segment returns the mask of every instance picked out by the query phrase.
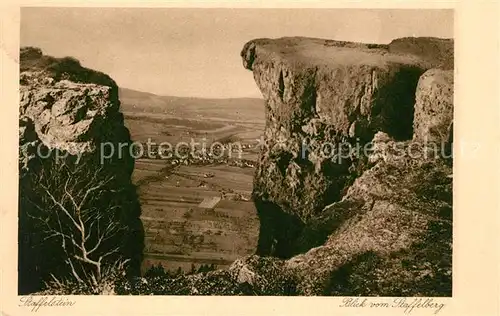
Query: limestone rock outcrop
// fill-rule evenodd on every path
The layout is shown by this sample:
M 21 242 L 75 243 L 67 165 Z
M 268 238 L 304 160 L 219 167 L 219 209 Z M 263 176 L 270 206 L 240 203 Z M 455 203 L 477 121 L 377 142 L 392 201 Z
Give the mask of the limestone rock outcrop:
M 422 145 L 421 138 L 443 141 L 449 147 L 452 140 L 453 92 L 453 40 L 427 38 L 406 38 L 394 40 L 387 46 L 295 37 L 275 39 L 259 39 L 248 42 L 241 52 L 244 67 L 253 71 L 255 80 L 266 101 L 265 142 L 254 180 L 254 198 L 261 222 L 258 255 L 287 259 L 285 266 L 298 283 L 297 292 L 305 294 L 364 294 L 383 295 L 451 293 L 451 168 L 448 160 L 441 157 L 439 153 Z M 442 260 L 425 244 L 438 235 L 441 239 L 436 247 L 442 250 Z M 365 277 L 371 285 L 363 289 L 358 282 Z M 432 280 L 443 284 L 431 289 Z
M 49 281 L 51 274 L 58 276 L 67 272 L 68 264 L 60 251 L 61 241 L 42 235 L 42 231 L 49 229 L 50 218 L 57 211 L 49 211 L 50 193 L 67 209 L 72 208 L 71 198 L 78 199 L 77 194 L 96 184 L 85 182 L 87 175 L 95 174 L 94 180 L 103 177 L 113 178 L 102 191 L 93 193 L 91 207 L 101 206 L 103 214 L 111 210 L 107 208 L 113 203 L 113 209 L 120 209 L 112 216 L 125 227 L 121 240 L 113 241 L 121 247 L 117 253 L 130 261 L 131 270 L 138 270 L 142 255 L 143 231 L 139 217 L 140 206 L 130 177 L 135 163 L 126 146 L 120 148 L 118 144 L 131 144 L 130 136 L 119 109 L 118 87 L 110 77 L 102 73 L 82 67 L 78 61 L 72 58 L 55 58 L 44 55 L 39 48 L 24 47 L 20 53 L 19 161 L 19 219 L 19 292 L 26 293 L 40 289 L 45 281 Z M 55 179 L 47 178 L 58 174 L 57 169 L 64 165 L 76 174 L 79 160 L 87 161 L 86 170 L 79 170 L 78 175 L 82 179 L 69 179 L 66 183 L 58 184 Z M 72 183 L 73 192 L 57 194 L 63 184 L 66 191 Z M 47 227 L 40 226 L 40 217 L 46 218 Z M 104 249 L 101 243 L 95 253 Z M 104 153 L 103 143 L 109 143 Z M 47 189 L 48 184 L 54 185 L 54 189 Z M 81 203 L 90 203 L 88 198 Z
M 41 49 L 26 47 L 21 49 L 20 82 L 20 139 L 21 144 L 25 144 L 25 125 L 33 126 L 35 135 L 31 133 L 31 139 L 26 141 L 34 141 L 34 137 L 50 149 L 65 151 L 72 155 L 95 152 L 99 149 L 97 145 L 105 141 L 131 141 L 128 131 L 123 124 L 123 116 L 119 110 L 118 90 L 115 82 L 107 75 L 82 67 L 77 60 L 68 57 L 59 59 L 43 55 Z M 128 157 L 124 155 L 124 163 L 130 164 L 131 160 L 125 161 Z
M 262 153 L 254 184 L 254 198 L 259 210 L 267 210 L 261 217 L 262 228 L 265 232 L 261 236 L 259 253 L 288 257 L 294 254 L 297 246 L 292 244 L 309 220 L 321 212 L 325 206 L 339 200 L 356 177 L 361 174 L 366 165 L 366 155 L 359 155 L 358 148 L 354 152 L 350 148 L 363 146 L 371 140 L 377 131 L 381 131 L 398 140 L 412 139 L 415 104 L 415 94 L 420 76 L 428 69 L 446 63 L 449 42 L 429 39 L 415 40 L 406 39 L 396 40 L 388 45 L 363 44 L 319 39 L 294 37 L 275 39 L 257 39 L 246 44 L 242 51 L 243 65 L 253 71 L 255 80 L 266 101 L 266 111 L 265 148 Z M 423 54 L 428 46 L 445 48 L 429 54 Z

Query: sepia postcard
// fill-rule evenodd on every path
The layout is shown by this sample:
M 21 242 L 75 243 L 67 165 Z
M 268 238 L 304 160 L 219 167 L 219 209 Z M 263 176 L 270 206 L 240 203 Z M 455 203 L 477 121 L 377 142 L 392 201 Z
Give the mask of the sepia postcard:
M 7 5 L 2 20 L 2 140 L 5 153 L 2 164 L 2 315 L 389 315 L 499 315 L 498 170 L 500 138 L 498 122 L 498 4 L 491 2 L 461 2 L 447 3 L 281 2 L 273 3 L 186 2 L 130 3 L 26 3 Z

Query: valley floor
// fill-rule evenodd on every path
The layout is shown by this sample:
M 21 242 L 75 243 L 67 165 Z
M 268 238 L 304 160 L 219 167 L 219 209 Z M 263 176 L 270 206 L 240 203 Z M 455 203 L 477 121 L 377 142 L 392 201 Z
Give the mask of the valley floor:
M 257 159 L 258 151 L 255 146 L 264 128 L 264 120 L 229 120 L 227 111 L 223 111 L 225 116 L 221 118 L 215 110 L 207 119 L 191 119 L 192 116 L 175 117 L 156 113 L 125 111 L 125 122 L 131 133 L 133 141 L 145 142 L 149 139 L 155 143 L 168 142 L 174 145 L 181 141 L 198 140 L 202 137 L 207 139 L 208 145 L 213 141 L 239 141 L 245 148 L 240 159 L 224 159 L 194 162 L 188 160 L 152 158 L 144 157 L 136 160 L 133 179 L 138 188 L 142 211 L 142 219 L 145 231 L 145 248 L 143 266 L 143 271 L 160 264 L 167 270 L 174 271 L 180 269 L 187 272 L 202 265 L 214 265 L 220 268 L 225 268 L 237 258 L 255 252 L 259 233 L 259 222 L 254 204 L 251 200 L 254 163 Z M 264 111 L 264 106 L 259 104 L 257 111 Z

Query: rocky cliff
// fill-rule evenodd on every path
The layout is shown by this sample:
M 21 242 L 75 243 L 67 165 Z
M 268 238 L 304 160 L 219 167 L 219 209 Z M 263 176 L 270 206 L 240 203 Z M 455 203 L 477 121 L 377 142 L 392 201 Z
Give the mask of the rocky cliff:
M 318 244 L 296 244 L 303 227 L 329 204 L 340 200 L 354 180 L 367 168 L 367 155 L 358 150 L 368 144 L 377 132 L 382 132 L 399 141 L 412 139 L 414 123 L 418 140 L 437 124 L 439 129 L 448 128 L 451 110 L 450 70 L 431 71 L 420 79 L 427 70 L 434 67 L 449 68 L 452 45 L 450 41 L 426 38 L 394 40 L 390 45 L 374 45 L 305 38 L 282 38 L 277 40 L 259 39 L 247 43 L 242 52 L 244 66 L 253 71 L 255 80 L 266 100 L 267 125 L 265 132 L 266 145 L 262 153 L 254 184 L 254 198 L 261 213 L 262 234 L 259 244 L 259 254 L 288 257 Z M 443 112 L 443 119 L 429 118 L 433 110 Z M 446 99 L 439 106 L 440 94 Z M 449 90 L 441 94 L 442 87 Z
M 253 71 L 254 77 L 266 101 L 266 144 L 255 176 L 254 197 L 261 221 L 258 255 L 290 258 L 284 266 L 298 282 L 298 291 L 307 294 L 367 294 L 398 295 L 451 293 L 451 171 L 449 155 L 452 137 L 453 103 L 453 41 L 428 38 L 408 38 L 395 40 L 388 45 L 374 45 L 305 38 L 282 38 L 277 40 L 257 39 L 246 44 L 242 52 L 244 66 Z
M 105 74 L 82 67 L 78 61 L 72 58 L 55 58 L 43 55 L 40 49 L 28 47 L 20 51 L 19 187 L 19 292 L 24 293 L 42 289 L 45 282 L 83 275 L 97 267 L 96 276 L 103 274 L 104 263 L 119 260 L 127 261 L 131 273 L 138 270 L 141 259 L 143 238 L 142 225 L 139 219 L 140 209 L 133 185 L 130 179 L 134 163 L 127 146 L 131 141 L 119 109 L 118 89 L 115 82 Z M 75 256 L 82 257 L 81 262 L 69 262 Z
M 245 45 L 241 53 L 244 67 L 252 71 L 256 82 L 266 101 L 265 142 L 255 176 L 253 197 L 258 209 L 261 224 L 258 250 L 256 255 L 238 259 L 228 270 L 178 278 L 179 282 L 156 287 L 142 282 L 122 288 L 123 293 L 148 293 L 284 295 L 324 295 L 451 296 L 452 222 L 452 161 L 451 152 L 453 136 L 453 41 L 433 38 L 402 38 L 385 45 L 363 44 L 319 39 L 294 37 L 290 38 L 252 40 Z

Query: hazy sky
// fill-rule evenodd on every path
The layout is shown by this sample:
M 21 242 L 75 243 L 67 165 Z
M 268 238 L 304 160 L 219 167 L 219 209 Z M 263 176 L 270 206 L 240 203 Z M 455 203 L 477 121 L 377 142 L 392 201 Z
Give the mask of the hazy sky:
M 46 54 L 58 57 L 72 56 L 78 59 L 84 66 L 102 71 L 110 75 L 120 86 L 165 95 L 225 98 L 230 97 L 261 97 L 250 71 L 244 69 L 239 54 L 244 44 L 251 39 L 263 37 L 304 36 L 377 43 L 387 43 L 394 38 L 408 36 L 418 36 L 453 37 L 453 13 L 449 10 L 349 10 L 327 9 L 158 9 L 66 8 L 23 8 L 21 12 L 21 46 L 39 46 Z

